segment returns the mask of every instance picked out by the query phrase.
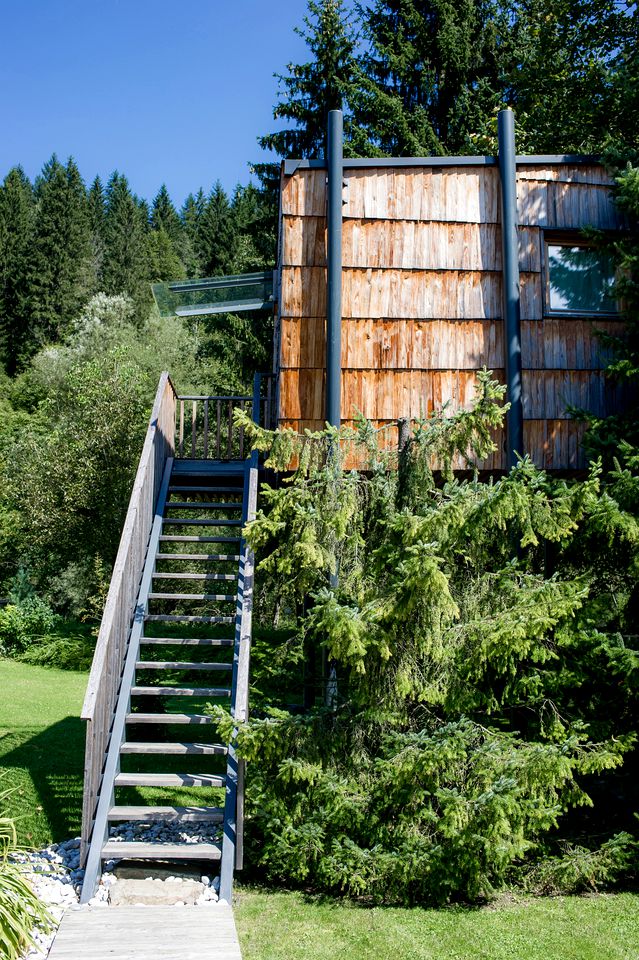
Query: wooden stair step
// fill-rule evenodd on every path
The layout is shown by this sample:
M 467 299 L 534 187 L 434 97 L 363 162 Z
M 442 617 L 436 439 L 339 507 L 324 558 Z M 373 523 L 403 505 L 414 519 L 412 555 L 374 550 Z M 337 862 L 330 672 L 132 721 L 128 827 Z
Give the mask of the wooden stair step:
M 121 772 L 116 775 L 114 783 L 116 787 L 131 786 L 154 787 L 164 787 L 199 786 L 215 788 L 221 788 L 225 786 L 227 776 L 220 774 L 159 773 L 127 773 Z
M 197 554 L 175 553 L 157 553 L 156 560 L 201 561 L 240 561 L 240 554 Z
M 164 724 L 168 725 L 175 724 L 202 725 L 209 725 L 215 722 L 214 718 L 210 716 L 201 714 L 159 713 L 128 713 L 126 716 L 126 722 L 132 724 Z
M 231 690 L 227 688 L 205 687 L 151 686 L 131 686 L 131 695 L 136 696 L 164 696 L 225 697 L 230 696 Z
M 177 638 L 155 637 L 142 637 L 140 643 L 146 645 L 180 645 L 226 647 L 233 647 L 235 642 L 233 639 L 221 638 Z
M 184 860 L 217 860 L 221 858 L 221 850 L 218 845 L 202 843 L 168 844 L 158 843 L 128 842 L 111 841 L 106 842 L 102 850 L 102 859 L 130 859 L 163 860 L 167 859 Z
M 171 622 L 176 623 L 185 622 L 194 623 L 223 624 L 233 623 L 236 618 L 229 616 L 212 616 L 180 615 L 176 614 L 172 615 L 147 614 L 144 618 L 146 622 Z
M 151 592 L 148 596 L 148 600 L 182 600 L 205 601 L 236 601 L 236 594 L 218 594 L 196 593 L 167 593 Z
M 141 660 L 136 662 L 136 670 L 183 670 L 226 671 L 232 669 L 232 663 L 171 661 L 145 661 Z
M 199 526 L 211 526 L 215 527 L 228 526 L 242 526 L 244 522 L 240 519 L 229 519 L 225 518 L 217 519 L 187 518 L 165 518 L 163 520 L 163 525 Z
M 108 821 L 114 822 L 140 821 L 144 822 L 165 821 L 194 822 L 206 822 L 222 823 L 224 818 L 224 811 L 221 807 L 171 806 L 115 805 L 108 811 Z
M 241 537 L 213 536 L 181 535 L 163 535 L 158 538 L 162 542 L 180 542 L 185 543 L 189 542 L 208 543 L 237 543 L 241 542 Z
M 224 581 L 234 581 L 238 579 L 238 575 L 230 573 L 207 573 L 185 572 L 174 573 L 172 572 L 157 572 L 153 574 L 153 579 L 184 580 Z
M 186 510 L 193 509 L 201 509 L 206 510 L 210 509 L 231 510 L 235 510 L 242 509 L 243 505 L 242 501 L 223 502 L 201 501 L 167 501 L 165 505 L 165 509 L 182 509 Z
M 137 742 L 126 742 L 121 745 L 120 754 L 165 755 L 226 755 L 228 750 L 223 744 L 208 744 L 185 742 Z
M 232 493 L 243 494 L 243 486 L 223 486 L 211 485 L 207 486 L 189 485 L 170 485 L 168 489 L 168 493 L 197 492 L 213 494 L 222 493 Z

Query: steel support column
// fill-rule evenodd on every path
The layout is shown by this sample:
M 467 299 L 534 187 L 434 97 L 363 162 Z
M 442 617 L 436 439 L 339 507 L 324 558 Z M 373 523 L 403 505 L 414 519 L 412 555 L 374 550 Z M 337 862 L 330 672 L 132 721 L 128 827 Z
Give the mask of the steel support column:
M 327 328 L 326 351 L 326 420 L 332 425 L 339 427 L 341 422 L 341 332 L 342 310 L 342 202 L 343 180 L 343 116 L 341 110 L 330 110 L 328 117 L 327 162 L 328 170 L 327 231 Z
M 509 470 L 516 462 L 518 455 L 523 456 L 522 364 L 521 355 L 519 260 L 514 115 L 511 109 L 505 109 L 498 112 L 499 169 L 501 192 L 501 219 L 503 267 L 504 333 L 507 397 L 510 407 L 507 413 L 507 466 Z

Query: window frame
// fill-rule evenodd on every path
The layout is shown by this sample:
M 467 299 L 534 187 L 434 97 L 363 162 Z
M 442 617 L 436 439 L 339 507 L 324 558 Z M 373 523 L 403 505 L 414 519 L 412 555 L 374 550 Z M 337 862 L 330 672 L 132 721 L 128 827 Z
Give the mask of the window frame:
M 599 317 L 604 318 L 617 318 L 621 312 L 619 300 L 615 300 L 615 308 L 611 310 L 577 310 L 550 308 L 550 272 L 548 246 L 555 246 L 576 247 L 584 249 L 596 249 L 596 244 L 584 237 L 581 231 L 554 231 L 541 229 L 541 268 L 542 278 L 543 316 L 551 318 L 586 318 L 591 319 Z

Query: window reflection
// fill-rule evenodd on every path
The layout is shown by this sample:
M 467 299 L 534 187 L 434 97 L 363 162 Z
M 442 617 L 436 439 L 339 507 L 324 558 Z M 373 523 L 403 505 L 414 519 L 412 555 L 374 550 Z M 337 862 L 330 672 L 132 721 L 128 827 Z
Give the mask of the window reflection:
M 563 245 L 548 243 L 547 248 L 549 307 L 551 311 L 567 311 L 585 313 L 612 313 L 616 311 L 616 302 L 610 295 L 610 286 L 614 278 L 614 269 L 611 259 L 606 253 L 591 247 Z

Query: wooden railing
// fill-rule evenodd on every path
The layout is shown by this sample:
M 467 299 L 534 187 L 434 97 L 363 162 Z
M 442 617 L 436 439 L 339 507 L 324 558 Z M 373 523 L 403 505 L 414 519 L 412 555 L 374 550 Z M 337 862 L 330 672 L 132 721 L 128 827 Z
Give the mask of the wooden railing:
M 169 457 L 200 459 L 244 459 L 249 453 L 243 430 L 232 423 L 235 406 L 252 413 L 256 410 L 262 423 L 270 423 L 272 407 L 271 375 L 256 377 L 254 396 L 178 396 L 167 372 L 161 376 L 130 500 L 101 623 L 81 717 L 87 722 L 82 833 L 82 857 L 83 863 L 91 834 L 114 713 L 158 494 L 166 462 Z M 256 495 L 256 460 L 253 454 L 250 467 L 251 486 L 249 500 Z
M 161 376 L 133 487 L 101 623 L 81 716 L 87 722 L 82 833 L 82 859 L 83 863 L 91 833 L 114 712 L 120 686 L 122 671 L 158 494 L 167 458 L 174 455 L 176 394 L 167 372 Z

